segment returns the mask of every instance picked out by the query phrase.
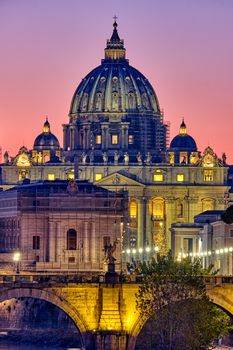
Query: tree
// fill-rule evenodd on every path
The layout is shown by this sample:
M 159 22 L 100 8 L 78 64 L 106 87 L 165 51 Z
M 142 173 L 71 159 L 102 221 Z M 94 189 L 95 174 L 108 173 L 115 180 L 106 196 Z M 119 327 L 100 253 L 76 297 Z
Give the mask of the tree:
M 231 206 L 227 208 L 223 214 L 221 215 L 221 219 L 227 224 L 232 224 L 233 222 L 233 205 L 231 205 Z
M 212 341 L 217 338 L 228 333 L 228 326 L 230 319 L 224 312 L 212 304 L 207 295 L 203 278 L 206 271 L 202 269 L 200 262 L 197 260 L 193 262 L 187 259 L 180 262 L 174 260 L 170 252 L 167 256 L 159 256 L 157 262 L 154 260 L 146 265 L 143 265 L 144 273 L 144 280 L 137 296 L 137 304 L 144 320 L 150 319 L 150 346 L 144 348 L 167 350 L 193 350 L 208 349 Z

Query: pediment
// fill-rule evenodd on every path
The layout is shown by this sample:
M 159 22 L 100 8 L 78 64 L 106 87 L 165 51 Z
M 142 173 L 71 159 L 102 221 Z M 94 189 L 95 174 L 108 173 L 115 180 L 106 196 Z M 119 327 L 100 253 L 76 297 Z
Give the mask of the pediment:
M 138 181 L 133 179 L 133 178 L 124 174 L 124 175 L 118 172 L 115 172 L 105 177 L 100 180 L 95 182 L 96 185 L 105 186 L 136 186 L 145 187 L 145 185 Z

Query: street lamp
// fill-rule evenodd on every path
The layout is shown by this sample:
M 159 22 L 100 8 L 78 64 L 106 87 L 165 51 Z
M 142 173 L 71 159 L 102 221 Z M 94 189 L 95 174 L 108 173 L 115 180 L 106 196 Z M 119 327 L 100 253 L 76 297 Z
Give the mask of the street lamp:
M 19 264 L 21 255 L 20 252 L 15 252 L 13 258 L 14 261 L 16 265 L 16 272 L 18 275 L 20 271 L 19 270 Z

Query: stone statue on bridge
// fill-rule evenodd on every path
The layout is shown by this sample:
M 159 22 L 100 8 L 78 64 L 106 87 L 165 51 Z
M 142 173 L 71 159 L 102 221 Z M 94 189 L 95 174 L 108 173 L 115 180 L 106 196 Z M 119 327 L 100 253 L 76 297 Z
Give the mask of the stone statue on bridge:
M 105 282 L 108 283 L 118 283 L 119 281 L 119 276 L 115 271 L 115 263 L 116 259 L 114 258 L 113 254 L 116 250 L 116 245 L 117 247 L 118 242 L 116 239 L 113 244 L 110 243 L 105 245 L 104 250 L 105 254 L 104 263 L 104 269 L 106 273 L 105 276 Z
M 116 239 L 113 244 L 109 243 L 111 244 L 106 244 L 104 248 L 105 256 L 105 262 L 110 263 L 114 263 L 116 259 L 113 256 L 114 251 L 115 253 L 116 247 L 116 246 L 118 242 Z

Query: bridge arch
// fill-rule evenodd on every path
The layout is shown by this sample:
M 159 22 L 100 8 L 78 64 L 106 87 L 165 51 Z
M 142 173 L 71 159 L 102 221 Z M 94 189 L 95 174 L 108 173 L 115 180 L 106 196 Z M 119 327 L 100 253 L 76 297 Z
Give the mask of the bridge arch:
M 207 293 L 213 303 L 217 306 L 218 306 L 233 316 L 233 285 L 229 284 L 224 284 L 220 286 L 215 286 L 210 289 L 207 290 Z
M 233 284 L 227 284 L 223 283 L 225 284 L 215 285 L 210 286 L 212 287 L 207 288 L 207 293 L 212 303 L 224 310 L 226 312 L 233 316 Z M 144 318 L 138 313 L 134 321 L 130 330 L 130 336 L 128 345 L 128 349 L 134 349 L 134 348 L 136 344 L 137 338 L 141 331 L 143 327 L 149 319 L 144 317 Z
M 37 288 L 31 288 L 17 287 L 15 288 L 10 288 L 0 291 L 0 302 L 7 300 L 21 298 L 29 298 L 40 299 L 48 302 L 54 305 L 60 309 L 71 318 L 77 328 L 79 332 L 82 348 L 85 344 L 85 336 L 88 332 L 87 326 L 79 314 L 77 310 L 64 299 L 63 296 L 59 296 L 55 291 L 41 289 Z

